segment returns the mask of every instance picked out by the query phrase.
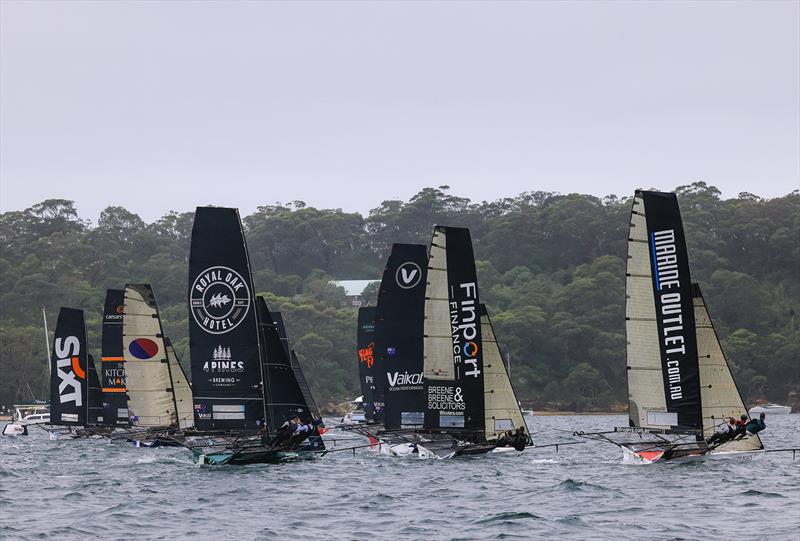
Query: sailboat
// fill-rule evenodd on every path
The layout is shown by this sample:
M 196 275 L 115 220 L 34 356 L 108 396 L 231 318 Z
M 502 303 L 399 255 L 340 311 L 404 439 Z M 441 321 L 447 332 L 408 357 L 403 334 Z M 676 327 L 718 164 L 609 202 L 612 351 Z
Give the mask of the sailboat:
M 629 427 L 618 427 L 612 432 L 576 433 L 581 436 L 618 445 L 622 449 L 624 461 L 646 463 L 748 455 L 763 452 L 764 446 L 758 435 L 748 433 L 719 445 L 705 443 L 720 425 L 732 417 L 738 419 L 747 412 L 722 349 L 699 286 L 691 281 L 687 246 L 676 194 L 639 190 L 634 194 L 628 240 L 628 253 L 626 279 L 626 306 L 627 366 L 629 405 Z
M 169 340 L 164 335 L 159 312 L 152 288 L 147 284 L 127 284 L 124 291 L 123 353 L 129 421 L 134 431 L 128 438 L 139 446 L 178 445 L 173 441 L 175 432 L 193 426 L 192 392 Z
M 277 430 L 297 414 L 305 424 L 314 422 L 296 377 L 296 373 L 265 302 L 257 300 L 254 291 L 247 248 L 238 209 L 217 207 L 197 207 L 192 233 L 189 273 L 190 342 L 195 421 L 198 430 L 226 430 L 227 436 L 210 439 L 190 445 L 195 461 L 208 464 L 242 464 L 279 461 L 304 455 L 324 452 L 324 444 L 315 432 L 298 445 L 273 445 Z
M 470 234 L 466 228 L 436 226 L 423 272 L 422 267 L 401 263 L 394 274 L 394 280 L 400 289 L 412 290 L 422 282 L 416 297 L 406 296 L 406 306 L 416 306 L 417 313 L 387 341 L 381 334 L 386 320 L 397 307 L 386 308 L 381 304 L 392 296 L 379 297 L 377 330 L 378 370 L 386 374 L 386 429 L 374 437 L 381 449 L 387 447 L 391 454 L 414 454 L 422 458 L 433 457 L 443 458 L 485 453 L 508 449 L 500 439 L 509 431 L 524 430 L 525 445 L 530 444 L 527 428 L 509 379 L 486 308 L 480 302 Z M 404 347 L 409 368 L 420 372 L 404 370 L 401 375 L 391 359 L 397 355 L 397 346 Z M 424 256 L 424 248 L 412 250 L 418 256 Z M 389 282 L 387 290 L 398 294 Z
M 51 439 L 65 439 L 101 435 L 109 432 L 109 428 L 101 426 L 103 422 L 103 411 L 99 380 L 94 364 L 93 358 L 88 352 L 84 315 L 83 310 L 61 307 L 57 323 L 51 353 L 51 372 L 50 419 L 48 424 L 57 427 L 49 430 Z M 73 430 L 74 426 L 82 429 Z

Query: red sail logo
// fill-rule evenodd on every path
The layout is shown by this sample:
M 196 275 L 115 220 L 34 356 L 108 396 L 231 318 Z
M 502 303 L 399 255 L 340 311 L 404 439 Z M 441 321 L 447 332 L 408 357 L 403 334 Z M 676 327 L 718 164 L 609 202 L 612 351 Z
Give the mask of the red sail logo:
M 374 363 L 374 358 L 373 353 L 374 343 L 370 343 L 367 347 L 358 350 L 359 360 L 362 363 L 366 363 L 368 368 L 372 367 Z

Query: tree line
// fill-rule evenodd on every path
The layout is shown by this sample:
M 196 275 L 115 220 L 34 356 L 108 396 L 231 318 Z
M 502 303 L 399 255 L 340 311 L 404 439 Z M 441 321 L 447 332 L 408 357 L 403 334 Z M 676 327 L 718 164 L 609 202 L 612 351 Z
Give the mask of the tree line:
M 316 209 L 299 201 L 261 206 L 244 220 L 256 291 L 266 294 L 270 309 L 283 312 L 291 339 L 319 404 L 335 403 L 358 394 L 355 349 L 356 309 L 347 303 L 342 289 L 329 284 L 334 279 L 378 279 L 393 242 L 428 243 L 434 223 L 470 227 L 476 255 L 481 299 L 488 306 L 500 343 L 511 359 L 512 380 L 521 399 L 531 407 L 580 410 L 617 408 L 626 403 L 624 314 L 626 242 L 631 198 L 535 191 L 496 201 L 479 203 L 451 194 L 447 186 L 423 189 L 407 201 L 385 200 L 366 216 L 337 209 Z M 41 308 L 45 307 L 52 327 L 60 306 L 83 308 L 86 314 L 90 345 L 99 359 L 102 304 L 106 288 L 120 288 L 126 283 L 149 282 L 154 288 L 165 327 L 185 365 L 189 360 L 187 292 L 189 244 L 194 213 L 171 212 L 150 224 L 119 205 L 104 209 L 95 225 L 79 217 L 72 200 L 50 199 L 24 210 L 0 213 L 0 372 L 0 404 L 49 395 Z M 725 200 L 717 188 L 700 182 L 676 188 L 687 234 L 693 279 L 699 282 L 727 356 L 745 398 L 798 403 L 800 333 L 795 316 L 800 302 L 800 191 L 768 200 L 746 192 Z M 376 287 L 367 292 L 367 300 L 375 303 Z

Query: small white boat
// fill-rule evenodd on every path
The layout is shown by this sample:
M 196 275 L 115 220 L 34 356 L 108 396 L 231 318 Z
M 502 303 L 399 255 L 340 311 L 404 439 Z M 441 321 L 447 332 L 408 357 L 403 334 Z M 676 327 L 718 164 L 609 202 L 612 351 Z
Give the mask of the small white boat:
M 27 425 L 47 423 L 50 417 L 48 404 L 43 402 L 36 402 L 25 404 L 17 404 L 13 405 L 14 411 L 12 422 L 8 424 L 3 428 L 2 435 L 28 435 Z
M 769 415 L 775 415 L 790 414 L 793 409 L 789 406 L 784 406 L 772 403 L 768 403 L 750 408 L 748 412 L 751 417 L 759 415 L 762 413 Z

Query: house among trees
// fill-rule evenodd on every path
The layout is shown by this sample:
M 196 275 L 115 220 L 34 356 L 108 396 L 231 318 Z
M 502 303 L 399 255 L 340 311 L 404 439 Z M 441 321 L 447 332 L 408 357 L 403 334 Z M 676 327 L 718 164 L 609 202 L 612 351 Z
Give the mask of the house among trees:
M 355 307 L 360 307 L 363 302 L 363 297 L 366 289 L 373 284 L 379 284 L 381 280 L 336 280 L 329 283 L 335 286 L 341 287 L 345 290 L 345 294 L 347 298 L 348 303 Z

